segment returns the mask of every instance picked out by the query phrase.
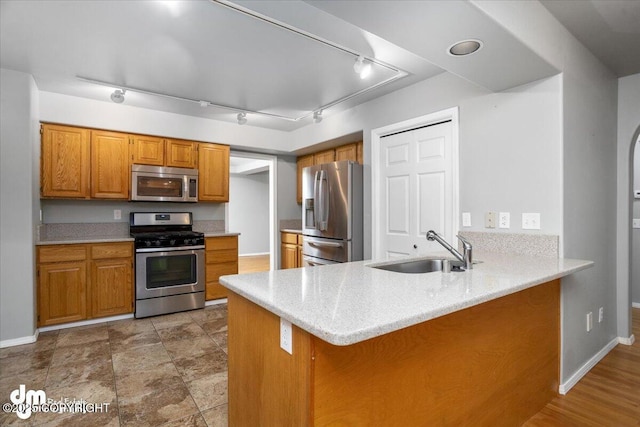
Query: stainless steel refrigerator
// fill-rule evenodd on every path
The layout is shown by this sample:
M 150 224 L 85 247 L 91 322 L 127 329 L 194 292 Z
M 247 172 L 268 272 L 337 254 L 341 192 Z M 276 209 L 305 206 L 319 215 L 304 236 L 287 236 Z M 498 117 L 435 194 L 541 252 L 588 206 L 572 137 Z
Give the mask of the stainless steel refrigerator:
M 351 161 L 338 161 L 304 168 L 302 174 L 302 192 L 303 196 L 302 211 L 303 257 L 305 266 L 319 265 L 361 260 L 363 259 L 363 241 L 362 166 Z

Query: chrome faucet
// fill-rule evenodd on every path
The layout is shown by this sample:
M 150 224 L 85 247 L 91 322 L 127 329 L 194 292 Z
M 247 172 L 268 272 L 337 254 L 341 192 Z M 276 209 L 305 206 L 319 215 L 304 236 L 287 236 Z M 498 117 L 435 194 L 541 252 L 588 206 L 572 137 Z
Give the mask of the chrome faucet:
M 432 241 L 436 241 L 440 244 L 446 249 L 457 259 L 462 263 L 465 270 L 472 269 L 472 247 L 471 243 L 459 235 L 456 236 L 461 242 L 463 245 L 463 254 L 461 254 L 433 230 L 429 230 L 426 236 L 427 240 Z

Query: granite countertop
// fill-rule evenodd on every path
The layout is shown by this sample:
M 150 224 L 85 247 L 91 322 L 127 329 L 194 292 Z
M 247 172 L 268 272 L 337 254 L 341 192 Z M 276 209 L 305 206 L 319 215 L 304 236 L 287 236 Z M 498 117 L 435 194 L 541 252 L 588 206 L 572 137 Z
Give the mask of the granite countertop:
M 238 236 L 242 233 L 236 232 L 215 231 L 210 231 L 208 232 L 204 232 L 204 237 L 215 237 L 234 236 Z
M 67 244 L 77 244 L 96 243 L 119 242 L 132 242 L 135 240 L 127 234 L 128 235 L 116 236 L 90 236 L 86 237 L 74 236 L 63 237 L 43 238 L 39 239 L 36 243 L 36 245 L 44 245 Z
M 314 335 L 334 345 L 350 345 L 476 305 L 586 269 L 593 265 L 592 261 L 484 253 L 477 253 L 474 259 L 481 260 L 473 269 L 464 272 L 411 274 L 398 273 L 372 268 L 371 266 L 391 263 L 366 261 L 247 274 L 222 276 L 219 281 L 229 289 Z M 410 260 L 429 258 L 429 257 L 405 259 Z

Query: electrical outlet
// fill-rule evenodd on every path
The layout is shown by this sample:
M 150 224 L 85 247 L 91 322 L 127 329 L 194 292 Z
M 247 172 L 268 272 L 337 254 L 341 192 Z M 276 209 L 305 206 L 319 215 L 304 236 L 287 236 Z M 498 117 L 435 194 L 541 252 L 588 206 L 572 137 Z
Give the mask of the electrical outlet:
M 640 218 L 633 218 L 632 223 L 632 227 L 635 229 L 640 229 Z
M 462 214 L 462 226 L 465 227 L 471 227 L 471 215 L 469 212 L 465 212 L 463 213 Z
M 280 347 L 284 350 L 290 354 L 292 354 L 292 324 L 288 321 L 280 317 Z
M 114 217 L 114 220 L 118 220 L 121 219 L 121 210 L 119 209 L 114 209 L 113 213 Z
M 499 215 L 498 224 L 499 228 L 503 228 L 506 229 L 510 228 L 510 213 L 508 212 L 500 212 Z
M 495 228 L 496 224 L 496 213 L 494 212 L 487 212 L 485 215 L 485 228 Z
M 603 307 L 600 307 L 598 313 L 598 323 L 601 323 L 603 321 L 604 317 L 604 311 Z
M 588 312 L 586 316 L 586 328 L 587 332 L 590 332 L 592 330 L 593 326 L 593 314 L 592 312 Z
M 540 213 L 522 213 L 522 229 L 541 229 L 540 222 L 541 224 L 540 217 Z

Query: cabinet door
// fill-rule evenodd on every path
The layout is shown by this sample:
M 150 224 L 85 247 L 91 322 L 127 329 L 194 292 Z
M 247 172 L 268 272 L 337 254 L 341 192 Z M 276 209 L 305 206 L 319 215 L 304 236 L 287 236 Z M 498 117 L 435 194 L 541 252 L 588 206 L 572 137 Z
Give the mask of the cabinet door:
M 314 159 L 314 164 L 316 165 L 320 164 L 329 163 L 335 161 L 335 151 L 336 150 L 332 149 L 316 153 L 313 155 Z
M 229 198 L 229 146 L 214 144 L 200 143 L 198 149 L 198 160 L 199 176 L 198 201 L 228 202 Z
M 238 273 L 238 236 L 222 236 L 220 237 L 208 237 L 205 241 L 205 261 L 206 265 L 205 278 L 206 287 L 205 296 L 206 300 L 218 299 L 227 297 L 227 289 L 219 283 L 219 276 Z
M 315 165 L 314 164 L 314 157 L 311 153 L 311 155 L 301 156 L 297 158 L 297 195 L 296 197 L 297 203 L 302 204 L 302 172 L 303 168 Z
M 38 270 L 39 281 L 38 292 L 38 326 L 46 326 L 86 319 L 86 264 L 83 260 L 75 262 L 69 262 L 45 264 L 40 264 Z
M 41 129 L 42 134 L 41 149 L 41 197 L 74 198 L 89 198 L 89 155 L 90 131 L 86 129 L 64 126 L 44 124 Z
M 114 199 L 129 199 L 129 184 L 130 178 L 128 152 L 129 150 L 129 137 L 127 134 L 103 131 L 91 131 L 91 198 Z
M 298 264 L 298 245 L 286 244 L 286 243 L 281 245 L 281 269 L 297 268 Z
M 138 135 L 132 135 L 132 163 L 137 164 L 163 166 L 165 162 L 165 144 L 164 139 L 157 137 Z
M 335 161 L 350 160 L 356 162 L 357 160 L 357 148 L 355 142 L 354 144 L 350 144 L 339 147 L 335 149 Z
M 90 292 L 91 296 L 91 317 L 94 318 L 129 313 L 133 312 L 132 258 L 123 258 L 121 259 L 107 259 L 91 260 L 91 267 Z
M 166 140 L 165 151 L 166 149 L 166 166 L 172 167 L 191 168 L 196 168 L 197 160 L 197 156 L 196 143 L 191 141 L 173 140 Z

